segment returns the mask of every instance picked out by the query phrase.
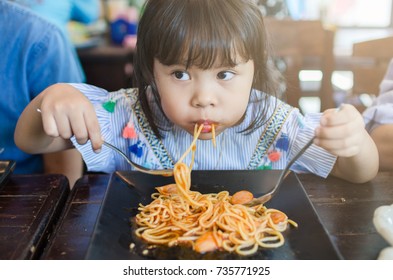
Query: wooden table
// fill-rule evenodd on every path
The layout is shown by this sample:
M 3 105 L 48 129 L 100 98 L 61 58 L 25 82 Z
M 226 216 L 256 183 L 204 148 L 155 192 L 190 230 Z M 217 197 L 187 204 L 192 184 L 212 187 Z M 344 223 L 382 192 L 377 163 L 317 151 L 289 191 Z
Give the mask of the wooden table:
M 376 232 L 372 222 L 374 210 L 379 206 L 393 204 L 393 172 L 381 172 L 375 179 L 368 183 L 356 185 L 333 177 L 325 179 L 312 175 L 298 175 L 325 228 L 345 259 L 376 259 L 381 249 L 389 245 Z M 46 259 L 83 259 L 86 253 L 100 206 L 105 193 L 110 175 L 87 175 L 77 182 L 70 195 L 69 199 L 55 233 L 52 237 L 41 258 Z
M 332 177 L 325 180 L 313 175 L 300 175 L 299 177 L 323 224 L 345 259 L 376 259 L 380 251 L 389 245 L 376 231 L 372 222 L 374 212 L 376 208 L 382 205 L 389 205 L 393 204 L 393 172 L 381 172 L 372 181 L 364 184 L 352 184 L 342 180 Z
M 35 259 L 40 256 L 57 221 L 64 206 L 69 193 L 69 187 L 67 177 L 60 175 L 31 175 L 25 176 L 19 175 L 12 175 L 7 183 L 0 187 L 0 259 Z
M 44 252 L 42 259 L 84 259 L 94 227 L 105 193 L 109 181 L 110 175 L 86 175 L 78 181 L 73 188 L 66 207 L 64 208 L 61 220 L 50 243 Z

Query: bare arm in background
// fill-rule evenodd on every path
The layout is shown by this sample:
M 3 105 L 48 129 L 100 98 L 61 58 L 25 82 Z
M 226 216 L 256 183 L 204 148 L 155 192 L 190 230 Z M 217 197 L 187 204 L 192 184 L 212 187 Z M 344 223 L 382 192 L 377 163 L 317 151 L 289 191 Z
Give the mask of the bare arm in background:
M 386 125 L 381 125 L 372 130 L 370 134 L 377 146 L 379 154 L 379 160 L 380 170 L 383 171 L 389 170 L 393 170 L 393 124 L 384 124 Z
M 362 113 L 365 120 L 367 129 L 375 143 L 378 149 L 379 157 L 379 165 L 381 171 L 389 170 L 393 170 L 393 60 L 391 60 L 383 80 L 380 85 L 380 91 L 378 96 L 371 107 L 368 108 Z
M 82 176 L 83 172 L 83 163 L 82 158 L 79 152 L 75 149 L 71 149 L 67 150 L 58 152 L 45 154 L 43 155 L 44 165 L 44 172 L 47 174 L 63 174 L 68 178 L 69 182 L 70 188 L 72 188 L 77 180 Z

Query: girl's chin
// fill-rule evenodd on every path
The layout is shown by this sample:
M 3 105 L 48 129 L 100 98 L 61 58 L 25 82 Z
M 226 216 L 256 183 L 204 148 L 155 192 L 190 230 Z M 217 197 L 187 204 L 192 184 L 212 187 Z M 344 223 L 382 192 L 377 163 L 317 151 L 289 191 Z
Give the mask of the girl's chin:
M 213 136 L 211 132 L 207 133 L 201 133 L 198 138 L 200 140 L 210 140 L 214 137 Z M 187 130 L 188 133 L 192 136 L 194 136 L 194 131 Z M 217 134 L 216 135 L 217 137 Z
M 203 140 L 212 140 L 212 133 L 202 133 L 200 134 L 198 139 Z

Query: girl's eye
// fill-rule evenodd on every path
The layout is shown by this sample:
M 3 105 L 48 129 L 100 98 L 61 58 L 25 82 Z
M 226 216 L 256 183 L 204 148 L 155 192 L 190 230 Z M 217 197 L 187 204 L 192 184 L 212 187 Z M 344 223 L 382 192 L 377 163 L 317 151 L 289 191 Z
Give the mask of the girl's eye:
M 217 74 L 218 79 L 225 80 L 229 80 L 231 79 L 236 75 L 232 72 L 228 71 L 224 71 Z
M 188 73 L 183 71 L 175 71 L 173 74 L 174 77 L 179 80 L 190 80 L 190 77 Z

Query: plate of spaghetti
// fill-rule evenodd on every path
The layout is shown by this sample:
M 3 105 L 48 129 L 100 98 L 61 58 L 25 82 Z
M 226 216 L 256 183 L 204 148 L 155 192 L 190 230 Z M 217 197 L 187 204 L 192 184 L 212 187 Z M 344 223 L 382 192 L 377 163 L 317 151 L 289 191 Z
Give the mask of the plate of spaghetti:
M 272 258 L 293 259 L 302 258 L 335 259 L 338 255 L 329 238 L 321 225 L 311 204 L 295 175 L 292 176 L 291 187 L 284 187 L 284 195 L 297 190 L 297 195 L 290 194 L 287 198 L 280 196 L 276 197 L 265 205 L 249 206 L 244 205 L 256 195 L 260 195 L 270 191 L 266 186 L 273 186 L 280 172 L 279 170 L 259 170 L 195 171 L 191 172 L 198 136 L 203 128 L 195 126 L 194 140 L 175 165 L 172 178 L 133 172 L 116 172 L 113 176 L 99 218 L 93 238 L 86 258 L 101 259 L 122 258 L 119 254 L 128 258 L 177 259 L 225 259 L 252 258 L 261 259 Z M 113 248 L 113 244 L 104 244 L 105 240 L 113 240 L 113 236 L 119 246 L 115 254 L 108 254 L 106 249 Z M 190 166 L 183 163 L 184 157 L 191 152 L 192 158 Z M 319 247 L 325 238 L 325 247 L 316 254 L 314 249 Z M 298 228 L 297 219 L 307 222 Z M 303 210 L 297 218 L 295 209 Z M 111 205 L 122 206 L 116 209 L 110 208 Z M 294 215 L 295 219 L 289 218 L 286 213 Z M 293 249 L 297 243 L 301 244 L 298 249 Z M 310 248 L 310 244 L 313 250 L 304 250 L 303 247 Z M 123 191 L 127 189 L 130 193 L 126 195 Z M 112 224 L 117 220 L 122 224 Z M 129 200 L 127 205 L 125 200 L 127 196 Z M 127 186 L 117 186 L 122 183 Z M 120 221 L 114 218 L 122 217 Z M 315 238 L 315 243 L 310 242 Z
M 152 194 L 157 193 L 156 187 L 174 183 L 173 178 L 145 174 L 135 171 L 115 172 L 111 177 L 85 259 L 230 259 L 341 259 L 340 255 L 330 239 L 296 175 L 292 173 L 286 178 L 278 194 L 265 205 L 269 209 L 277 209 L 284 213 L 292 220 L 298 222 L 298 227 L 288 226 L 282 233 L 284 244 L 276 248 L 259 248 L 255 253 L 243 256 L 236 253 L 218 249 L 204 253 L 195 252 L 189 245 L 181 246 L 153 245 L 136 235 L 136 231 L 139 227 L 136 223 L 136 217 L 141 211 L 139 210 L 140 204 L 148 205 L 153 201 Z M 198 171 L 194 170 L 191 174 L 191 189 L 202 194 L 217 193 L 228 191 L 231 195 L 246 188 L 253 193 L 263 192 L 263 186 L 270 186 L 269 181 L 276 177 L 275 170 L 224 170 Z

